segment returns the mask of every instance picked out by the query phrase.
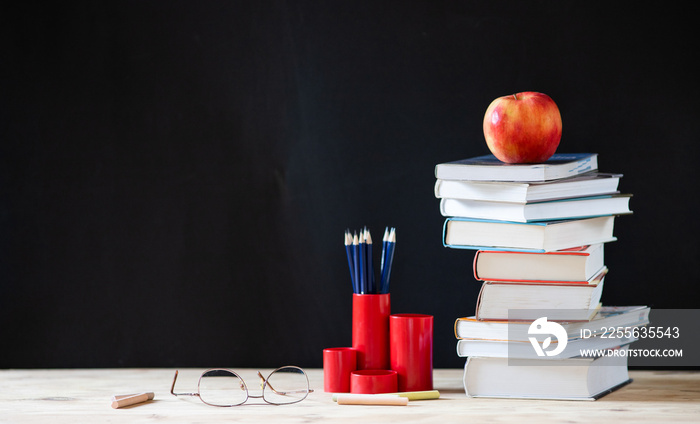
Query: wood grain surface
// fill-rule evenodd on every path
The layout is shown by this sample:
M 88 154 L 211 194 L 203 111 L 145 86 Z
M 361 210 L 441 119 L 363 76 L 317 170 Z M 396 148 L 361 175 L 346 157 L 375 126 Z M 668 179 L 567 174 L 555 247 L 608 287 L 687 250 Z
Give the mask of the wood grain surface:
M 195 397 L 173 397 L 169 391 L 175 369 L 98 369 L 0 370 L 0 423 L 130 423 L 215 423 L 219 422 L 256 423 L 268 422 L 287 423 L 436 423 L 539 423 L 558 422 L 579 423 L 602 422 L 631 423 L 654 422 L 700 422 L 700 373 L 684 371 L 630 371 L 633 383 L 596 401 L 551 401 L 480 399 L 467 398 L 462 388 L 462 369 L 435 369 L 434 386 L 442 394 L 438 400 L 411 401 L 407 407 L 340 405 L 332 401 L 332 394 L 323 392 L 323 370 L 315 369 L 307 370 L 313 392 L 301 403 L 282 406 L 260 404 L 261 400 L 252 399 L 242 407 L 218 408 L 205 405 Z M 125 393 L 151 392 L 155 393 L 155 399 L 134 406 L 117 409 L 110 408 L 112 396 Z M 195 391 L 201 369 L 182 369 L 179 374 L 176 391 Z M 255 370 L 239 370 L 252 392 L 256 389 Z

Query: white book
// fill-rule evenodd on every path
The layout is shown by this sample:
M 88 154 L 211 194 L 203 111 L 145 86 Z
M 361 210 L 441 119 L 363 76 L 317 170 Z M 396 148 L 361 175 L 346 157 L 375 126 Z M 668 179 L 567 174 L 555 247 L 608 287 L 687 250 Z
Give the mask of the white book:
M 473 339 L 461 339 L 457 341 L 457 354 L 461 357 L 492 357 L 522 359 L 535 359 L 556 360 L 581 356 L 583 351 L 588 350 L 599 350 L 612 349 L 618 346 L 628 344 L 638 340 L 633 337 L 605 337 L 596 336 L 588 338 L 577 338 L 567 342 L 566 346 L 562 352 L 553 357 L 549 356 L 538 357 L 536 352 L 529 341 L 517 341 Z M 552 341 L 552 346 L 556 343 Z
M 550 221 L 527 223 L 461 218 L 447 218 L 443 230 L 443 243 L 446 247 L 478 250 L 493 249 L 519 250 L 548 252 L 567 249 L 590 244 L 603 243 L 617 240 L 613 235 L 614 220 L 615 216 L 600 217 L 557 221 Z
M 599 243 L 570 249 L 544 253 L 501 250 L 479 250 L 475 255 L 473 266 L 475 279 L 482 281 L 542 282 L 555 282 L 560 283 L 569 282 L 573 284 L 585 284 L 604 267 L 604 244 Z
M 569 341 L 582 337 L 582 332 L 592 335 L 600 335 L 619 327 L 624 328 L 641 326 L 649 323 L 650 308 L 646 306 L 602 306 L 591 321 L 563 322 L 558 323 L 563 326 Z M 454 332 L 457 339 L 507 340 L 512 341 L 529 342 L 528 330 L 531 322 L 525 321 L 478 321 L 475 316 L 456 318 L 454 325 Z
M 630 194 L 620 194 L 615 195 L 577 198 L 549 201 L 525 203 L 516 203 L 446 198 L 440 200 L 440 213 L 446 217 L 459 217 L 517 222 L 530 222 L 579 218 L 610 215 L 619 215 L 632 213 L 629 207 Z
M 608 269 L 604 269 L 599 275 L 593 278 L 590 284 L 556 284 L 484 282 L 480 291 L 476 307 L 476 319 L 481 320 L 534 320 L 543 316 L 543 311 L 547 311 L 547 318 L 551 321 L 588 321 L 597 313 L 603 289 L 604 277 Z
M 559 180 L 540 182 L 505 182 L 437 179 L 434 188 L 435 198 L 450 198 L 470 200 L 495 201 L 521 203 L 579 197 L 586 197 L 617 193 L 621 174 L 590 172 L 579 176 Z
M 575 358 L 561 359 L 555 362 L 537 359 L 513 359 L 493 357 L 469 357 L 466 362 L 463 381 L 465 393 L 470 397 L 516 398 L 531 399 L 572 400 L 594 400 L 624 385 L 630 381 L 627 365 L 627 356 L 623 354 L 615 356 L 610 355 L 593 358 Z M 621 346 L 620 350 L 628 350 L 628 346 Z M 514 360 L 519 365 L 513 365 Z

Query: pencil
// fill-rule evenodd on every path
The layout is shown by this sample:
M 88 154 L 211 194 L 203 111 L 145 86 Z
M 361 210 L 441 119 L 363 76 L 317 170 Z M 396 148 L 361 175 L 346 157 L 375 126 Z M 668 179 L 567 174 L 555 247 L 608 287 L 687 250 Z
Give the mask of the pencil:
M 395 228 L 392 227 L 389 234 L 387 238 L 384 267 L 382 271 L 381 288 L 381 293 L 388 293 L 390 284 L 390 277 L 393 261 L 396 238 Z
M 365 280 L 364 276 L 365 270 L 364 257 L 366 249 L 364 243 L 364 236 L 361 228 L 357 233 L 358 237 L 358 255 L 357 259 L 358 263 L 357 274 L 359 293 L 364 294 L 365 292 Z
M 353 246 L 353 240 L 349 228 L 345 233 L 344 243 L 345 245 L 350 274 L 352 286 L 353 288 L 353 292 L 357 292 L 357 287 L 354 269 Z
M 374 266 L 373 242 L 370 230 L 365 226 L 358 231 L 345 230 L 344 241 L 353 290 L 354 294 L 384 294 L 388 292 L 396 238 L 394 227 L 385 227 L 382 243 L 382 250 L 380 260 L 379 276 L 375 273 Z
M 389 232 L 389 228 L 385 226 L 385 230 L 382 241 L 382 249 L 380 261 L 380 281 L 379 285 L 380 293 L 383 293 L 384 286 L 383 282 L 385 278 L 386 254 Z
M 370 231 L 365 227 L 365 234 L 367 250 L 366 254 L 367 256 L 366 279 L 367 277 L 368 292 L 372 294 L 376 294 L 373 263 L 372 242 Z
M 356 231 L 353 236 L 353 263 L 354 267 L 355 287 L 355 293 L 361 293 L 360 281 L 359 262 L 359 242 L 358 237 Z

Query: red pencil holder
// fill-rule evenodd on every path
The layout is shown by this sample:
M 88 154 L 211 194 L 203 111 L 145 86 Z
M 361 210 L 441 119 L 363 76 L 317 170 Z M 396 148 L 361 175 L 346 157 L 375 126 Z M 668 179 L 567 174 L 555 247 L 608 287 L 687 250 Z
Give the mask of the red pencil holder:
M 338 348 L 327 348 L 323 350 L 324 391 L 331 393 L 345 393 L 350 392 L 350 373 L 356 370 L 356 349 L 348 347 L 340 347 Z
M 371 370 L 358 370 L 351 373 L 351 393 L 362 394 L 369 394 L 392 393 L 397 392 L 397 373 L 392 370 L 381 370 L 373 369 Z
M 357 350 L 357 369 L 389 369 L 389 330 L 390 294 L 353 294 L 352 342 L 352 346 Z
M 433 389 L 433 316 L 420 314 L 395 314 L 390 316 L 390 332 L 391 338 L 390 359 L 391 369 L 397 371 L 398 377 L 398 388 L 399 392 L 410 391 L 424 391 Z

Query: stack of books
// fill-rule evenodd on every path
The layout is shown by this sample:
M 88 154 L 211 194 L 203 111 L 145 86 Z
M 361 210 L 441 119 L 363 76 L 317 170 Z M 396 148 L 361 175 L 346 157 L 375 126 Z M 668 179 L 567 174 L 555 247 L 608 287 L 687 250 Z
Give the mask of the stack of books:
M 556 154 L 546 162 L 539 164 L 505 164 L 490 155 L 436 165 L 435 195 L 440 201 L 440 211 L 444 217 L 443 244 L 447 247 L 475 251 L 473 262 L 474 278 L 482 284 L 473 316 L 458 318 L 455 323 L 458 356 L 467 358 L 464 375 L 465 392 L 470 396 L 557 399 L 595 399 L 629 382 L 626 351 L 635 339 L 631 331 L 613 331 L 619 328 L 630 329 L 648 324 L 649 308 L 643 306 L 625 307 L 603 307 L 600 302 L 604 283 L 608 270 L 604 258 L 604 244 L 615 240 L 613 229 L 616 216 L 632 213 L 629 204 L 631 195 L 619 193 L 618 188 L 622 175 L 598 172 L 597 154 Z

